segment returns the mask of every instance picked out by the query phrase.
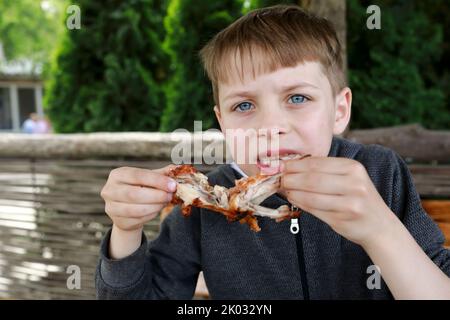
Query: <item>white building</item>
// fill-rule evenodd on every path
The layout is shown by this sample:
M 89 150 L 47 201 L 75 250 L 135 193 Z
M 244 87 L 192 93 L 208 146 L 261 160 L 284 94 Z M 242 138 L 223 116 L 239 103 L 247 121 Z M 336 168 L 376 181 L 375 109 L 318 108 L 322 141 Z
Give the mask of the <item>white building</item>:
M 34 64 L 29 60 L 23 59 L 12 61 L 6 61 L 3 50 L 2 44 L 0 42 L 0 132 L 20 132 L 22 124 L 28 117 L 30 113 L 36 113 L 42 116 L 43 112 L 42 100 L 43 94 L 43 85 L 41 77 L 42 70 L 42 66 Z

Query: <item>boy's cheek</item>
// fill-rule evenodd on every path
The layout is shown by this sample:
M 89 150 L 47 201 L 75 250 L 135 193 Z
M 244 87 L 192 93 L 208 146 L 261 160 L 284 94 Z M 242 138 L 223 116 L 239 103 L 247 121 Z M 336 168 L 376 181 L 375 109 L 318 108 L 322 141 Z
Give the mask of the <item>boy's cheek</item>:
M 314 117 L 308 121 L 304 121 L 300 122 L 298 126 L 296 126 L 295 131 L 303 149 L 302 151 L 316 157 L 324 157 L 328 156 L 331 146 L 333 135 L 332 129 L 332 125 L 328 121 L 318 117 Z M 321 115 L 321 117 L 326 118 L 326 115 Z
M 311 137 L 311 139 L 309 143 L 308 150 L 306 150 L 306 153 L 310 154 L 315 157 L 327 157 L 329 154 L 331 146 L 332 140 L 332 135 L 328 135 L 330 136 L 319 136 L 319 138 L 315 138 Z

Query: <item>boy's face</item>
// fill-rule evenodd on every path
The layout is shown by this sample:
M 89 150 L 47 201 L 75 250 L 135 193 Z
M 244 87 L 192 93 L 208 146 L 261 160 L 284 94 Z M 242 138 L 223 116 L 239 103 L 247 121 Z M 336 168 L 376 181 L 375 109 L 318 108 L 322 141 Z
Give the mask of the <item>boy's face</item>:
M 228 83 L 218 83 L 218 97 L 220 106 L 215 106 L 214 109 L 224 135 L 230 129 L 241 129 L 256 132 L 256 137 L 259 145 L 267 145 L 269 150 L 277 149 L 281 156 L 285 153 L 310 154 L 314 156 L 328 156 L 333 134 L 341 134 L 345 129 L 350 119 L 351 93 L 350 89 L 346 88 L 334 96 L 330 83 L 318 62 L 305 62 L 294 67 L 286 68 L 280 68 L 271 73 L 264 73 L 257 75 L 253 79 L 251 66 L 244 66 L 244 77 L 241 82 L 237 73 Z M 246 157 L 244 161 L 236 161 L 246 174 L 253 175 L 262 171 L 266 173 L 272 170 L 267 168 L 267 151 L 262 149 L 250 151 L 258 155 L 256 160 L 252 157 Z M 235 161 L 237 150 L 248 149 L 248 145 L 229 148 Z M 277 172 L 273 170 L 269 174 Z

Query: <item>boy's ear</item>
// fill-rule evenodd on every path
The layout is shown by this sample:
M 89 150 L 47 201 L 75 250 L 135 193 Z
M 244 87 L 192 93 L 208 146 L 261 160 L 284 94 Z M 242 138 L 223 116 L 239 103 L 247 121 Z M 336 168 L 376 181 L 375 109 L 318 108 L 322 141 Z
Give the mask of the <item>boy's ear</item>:
M 214 107 L 214 111 L 217 119 L 219 123 L 221 129 L 223 128 L 222 123 L 222 119 L 220 109 L 216 104 Z
M 338 135 L 342 134 L 346 128 L 349 123 L 351 114 L 352 94 L 350 87 L 345 87 L 336 95 L 335 100 L 335 118 L 334 123 L 333 134 Z

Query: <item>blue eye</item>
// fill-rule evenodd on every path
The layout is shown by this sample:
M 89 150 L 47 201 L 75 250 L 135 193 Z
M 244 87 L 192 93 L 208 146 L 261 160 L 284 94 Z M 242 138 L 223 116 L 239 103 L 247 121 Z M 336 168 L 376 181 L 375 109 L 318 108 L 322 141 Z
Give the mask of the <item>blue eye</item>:
M 309 99 L 302 95 L 298 95 L 292 95 L 288 100 L 290 103 L 299 104 L 303 103 L 309 100 Z
M 239 112 L 245 112 L 251 109 L 252 105 L 252 104 L 248 102 L 244 102 L 239 104 L 235 107 L 234 111 L 235 110 L 237 110 Z

